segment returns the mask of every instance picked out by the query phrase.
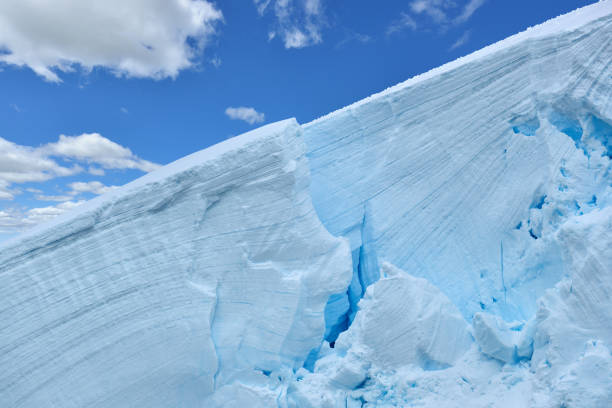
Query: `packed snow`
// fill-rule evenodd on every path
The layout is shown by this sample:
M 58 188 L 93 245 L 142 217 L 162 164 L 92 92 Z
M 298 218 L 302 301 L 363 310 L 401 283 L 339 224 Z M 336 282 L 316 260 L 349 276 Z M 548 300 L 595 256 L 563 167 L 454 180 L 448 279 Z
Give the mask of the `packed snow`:
M 302 126 L 292 119 L 269 125 L 176 161 L 0 246 L 0 407 L 398 407 L 612 407 L 612 1 L 602 1 L 545 23 Z

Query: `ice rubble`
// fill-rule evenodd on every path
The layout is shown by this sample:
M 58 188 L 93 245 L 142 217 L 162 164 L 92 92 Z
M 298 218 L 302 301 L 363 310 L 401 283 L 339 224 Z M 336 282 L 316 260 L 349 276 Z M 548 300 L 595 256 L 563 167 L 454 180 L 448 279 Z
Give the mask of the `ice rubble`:
M 612 193 L 612 2 L 604 1 L 564 15 L 300 127 L 293 119 L 270 125 L 179 160 L 2 246 L 0 255 L 0 406 L 20 407 L 143 406 L 327 407 L 380 406 L 608 407 L 612 402 Z

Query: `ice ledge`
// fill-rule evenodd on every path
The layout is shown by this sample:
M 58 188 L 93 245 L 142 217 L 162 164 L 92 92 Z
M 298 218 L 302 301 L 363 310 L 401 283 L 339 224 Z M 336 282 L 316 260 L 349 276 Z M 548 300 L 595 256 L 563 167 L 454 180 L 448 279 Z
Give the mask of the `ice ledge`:
M 524 31 L 516 34 L 464 56 L 406 80 L 354 103 L 341 108 L 316 119 L 304 125 L 305 128 L 330 118 L 340 113 L 354 109 L 360 106 L 374 101 L 380 98 L 397 92 L 405 88 L 410 87 L 427 80 L 454 70 L 466 64 L 480 60 L 497 52 L 519 44 L 528 40 L 576 30 L 594 21 L 612 14 L 612 0 L 602 0 L 598 2 L 567 13 L 537 25 L 528 28 Z
M 69 223 L 88 214 L 93 214 L 102 207 L 133 193 L 144 186 L 159 183 L 164 180 L 217 160 L 222 161 L 224 156 L 247 150 L 265 139 L 274 138 L 292 129 L 297 132 L 300 126 L 294 117 L 266 125 L 235 137 L 223 141 L 204 149 L 183 157 L 118 188 L 87 201 L 78 207 L 51 220 L 27 230 L 15 237 L 0 243 L 0 250 L 20 245 L 40 235 L 53 235 L 50 230 Z

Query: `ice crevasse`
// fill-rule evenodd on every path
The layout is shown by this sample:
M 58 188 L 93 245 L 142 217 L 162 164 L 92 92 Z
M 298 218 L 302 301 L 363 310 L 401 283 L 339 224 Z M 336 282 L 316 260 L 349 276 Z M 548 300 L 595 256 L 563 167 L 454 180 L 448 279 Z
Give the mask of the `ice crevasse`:
M 612 1 L 603 1 L 559 17 L 407 81 L 305 125 L 291 119 L 266 126 L 185 157 L 0 246 L 0 406 L 13 407 L 214 407 L 353 407 L 369 406 L 610 407 L 612 396 Z

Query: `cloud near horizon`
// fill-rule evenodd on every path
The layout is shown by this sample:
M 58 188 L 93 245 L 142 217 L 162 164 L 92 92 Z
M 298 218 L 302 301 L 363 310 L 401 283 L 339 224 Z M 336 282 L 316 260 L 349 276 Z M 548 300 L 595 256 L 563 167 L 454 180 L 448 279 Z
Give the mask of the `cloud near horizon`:
M 60 135 L 57 142 L 52 142 L 36 148 L 17 144 L 0 137 L 0 199 L 10 200 L 21 191 L 13 185 L 31 182 L 43 182 L 59 177 L 71 176 L 85 171 L 84 166 L 89 165 L 89 173 L 97 175 L 104 174 L 104 169 L 135 169 L 148 172 L 158 168 L 158 164 L 142 159 L 132 153 L 131 150 L 108 139 L 97 133 L 85 133 L 77 136 Z
M 26 210 L 13 208 L 9 209 L 0 210 L 0 234 L 10 234 L 18 232 L 54 218 L 82 204 L 85 200 L 79 201 L 67 201 L 56 205 L 33 208 Z

